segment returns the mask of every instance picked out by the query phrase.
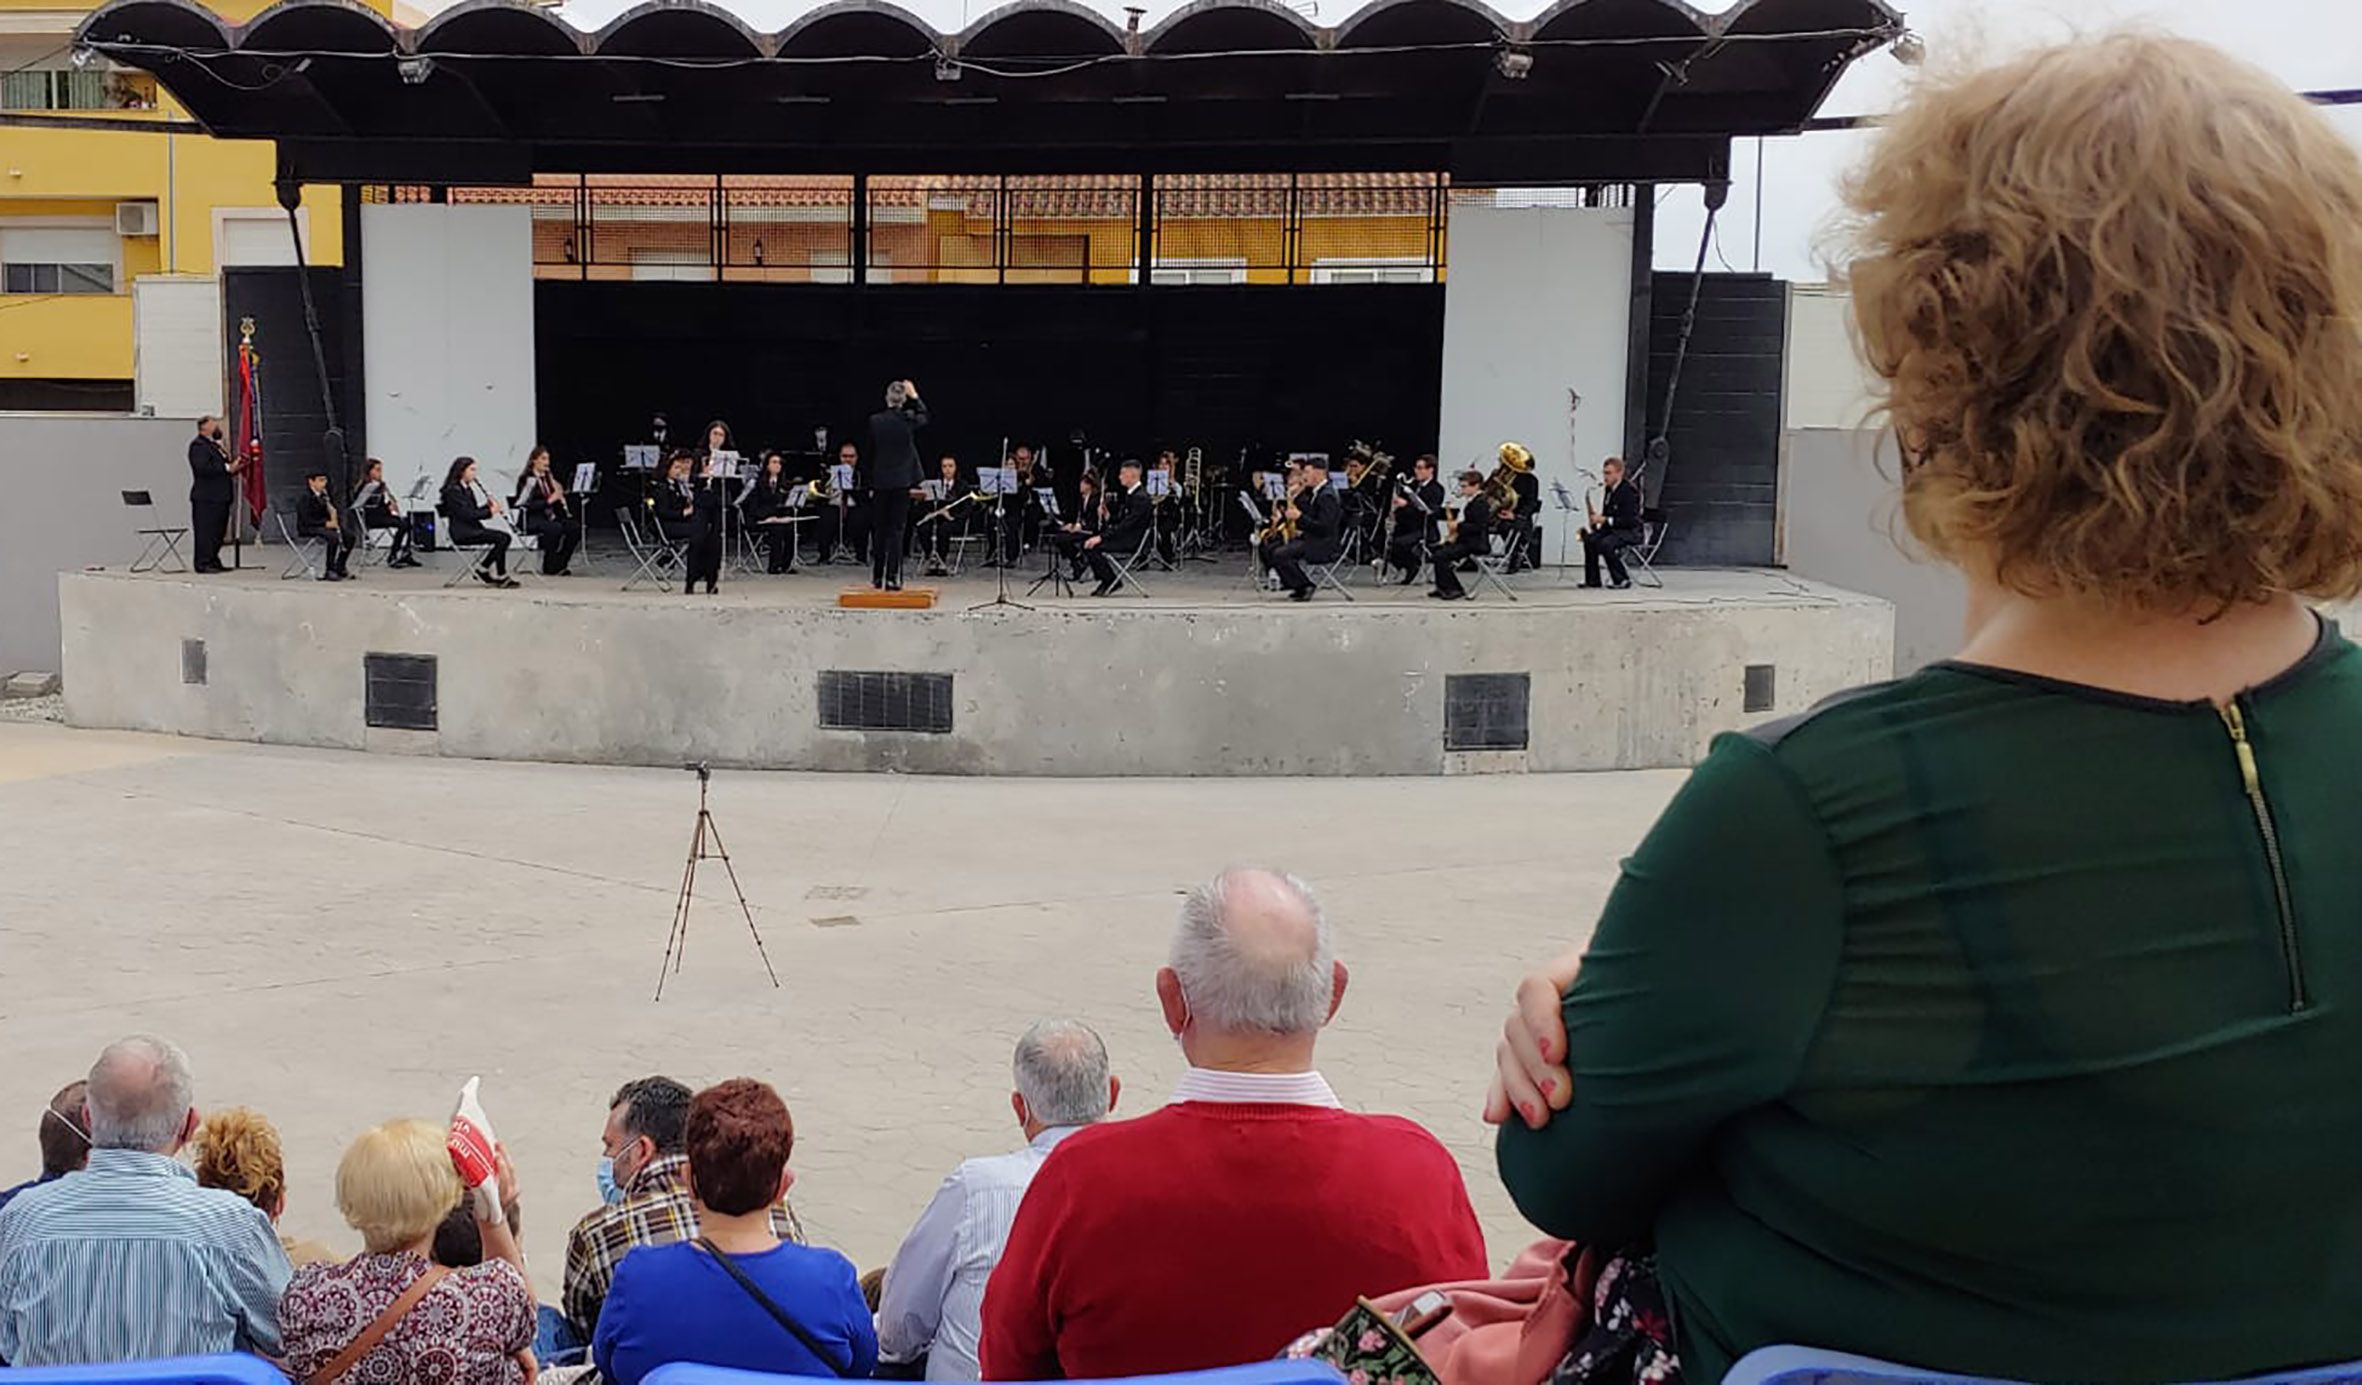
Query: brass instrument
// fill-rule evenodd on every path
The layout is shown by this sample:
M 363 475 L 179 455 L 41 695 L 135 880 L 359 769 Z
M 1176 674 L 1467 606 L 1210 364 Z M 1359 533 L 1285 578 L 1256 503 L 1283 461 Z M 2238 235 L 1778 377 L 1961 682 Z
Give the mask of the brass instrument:
M 1482 482 L 1482 491 L 1492 506 L 1496 521 L 1515 513 L 1517 499 L 1512 477 L 1532 472 L 1535 463 L 1531 451 L 1516 441 L 1504 441 L 1497 450 L 1498 463 Z
M 1290 483 L 1284 499 L 1276 504 L 1266 527 L 1254 537 L 1257 544 L 1291 542 L 1297 538 L 1300 515 L 1298 499 L 1306 489 L 1302 484 Z
M 806 483 L 807 503 L 812 505 L 835 504 L 841 497 L 841 492 L 834 483 L 831 470 L 825 466 L 818 477 Z
M 1202 449 L 1196 445 L 1187 449 L 1183 459 L 1180 487 L 1186 494 L 1195 495 L 1199 493 L 1204 481 L 1204 461 Z

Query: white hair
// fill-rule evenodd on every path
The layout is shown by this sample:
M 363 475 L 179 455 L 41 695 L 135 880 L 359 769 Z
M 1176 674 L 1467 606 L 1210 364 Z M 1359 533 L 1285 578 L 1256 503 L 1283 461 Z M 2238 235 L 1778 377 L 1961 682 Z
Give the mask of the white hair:
M 120 1039 L 106 1048 L 88 1074 L 85 1099 L 90 1113 L 90 1141 L 93 1148 L 134 1150 L 161 1153 L 172 1149 L 184 1131 L 187 1116 L 194 1104 L 193 1080 L 185 1053 L 171 1042 L 143 1034 Z
M 1193 1018 L 1217 1030 L 1289 1035 L 1314 1033 L 1326 1023 L 1334 1000 L 1335 956 L 1330 925 L 1311 887 L 1296 876 L 1275 870 L 1231 868 L 1191 891 L 1182 904 L 1169 959 Z M 1232 890 L 1239 882 L 1258 877 L 1276 884 L 1303 912 L 1311 933 L 1309 949 L 1267 948 L 1251 951 L 1240 946 L 1232 930 Z
M 1049 1127 L 1093 1124 L 1108 1114 L 1110 1094 L 1110 1061 L 1103 1041 L 1092 1029 L 1076 1020 L 1045 1020 L 1031 1026 L 1017 1044 L 1013 1064 L 1015 1084 L 1035 1120 Z
M 897 380 L 889 383 L 885 390 L 885 402 L 889 408 L 899 408 L 906 402 L 908 397 L 906 388 L 903 382 Z

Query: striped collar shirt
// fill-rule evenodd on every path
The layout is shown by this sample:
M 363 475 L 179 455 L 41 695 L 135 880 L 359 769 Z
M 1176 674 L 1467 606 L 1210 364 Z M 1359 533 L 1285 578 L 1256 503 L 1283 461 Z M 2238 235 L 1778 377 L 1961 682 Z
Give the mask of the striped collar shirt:
M 1054 1147 L 1082 1126 L 1063 1126 L 1042 1130 L 1023 1150 L 965 1160 L 945 1180 L 904 1241 L 888 1270 L 877 1312 L 881 1354 L 887 1360 L 908 1361 L 926 1353 L 928 1380 L 978 1380 L 980 1319 L 987 1282 L 999 1262 L 1019 1206 L 1032 1179 Z
M 18 1367 L 113 1362 L 246 1350 L 275 1356 L 282 1350 L 277 1307 L 292 1275 L 289 1262 L 266 1216 L 232 1192 L 198 1188 L 192 1171 L 172 1158 L 139 1150 L 95 1149 L 86 1169 L 23 1192 L 0 1216 L 0 1359 Z
M 1335 1108 L 1342 1106 L 1332 1089 L 1317 1070 L 1297 1073 L 1251 1073 L 1214 1070 L 1194 1067 L 1188 1068 L 1174 1090 L 1170 1104 L 1201 1102 L 1232 1104 L 1285 1104 Z

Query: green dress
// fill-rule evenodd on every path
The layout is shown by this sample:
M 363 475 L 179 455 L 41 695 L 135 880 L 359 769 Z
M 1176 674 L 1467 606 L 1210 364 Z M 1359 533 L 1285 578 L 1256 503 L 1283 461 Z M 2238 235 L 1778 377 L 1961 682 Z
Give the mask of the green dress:
M 1841 696 L 1800 719 L 1721 738 L 1623 869 L 1566 1003 L 1574 1102 L 1539 1133 L 1512 1121 L 1498 1141 L 1500 1173 L 1520 1208 L 1545 1231 L 1611 1247 L 1654 1241 L 1689 1381 L 1714 1382 L 1746 1351 L 1780 1342 L 1836 1349 L 1959 1372 L 2029 1379 L 2202 1380 L 2362 1357 L 2362 744 L 2362 654 L 2327 621 L 2310 656 L 2226 707 L 2149 699 L 1956 662 Z

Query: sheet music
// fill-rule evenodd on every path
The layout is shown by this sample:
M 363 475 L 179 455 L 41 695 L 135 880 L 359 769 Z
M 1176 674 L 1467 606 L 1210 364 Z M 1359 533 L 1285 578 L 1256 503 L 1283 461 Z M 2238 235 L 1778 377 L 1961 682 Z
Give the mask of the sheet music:
M 735 451 L 724 449 L 717 449 L 710 455 L 708 474 L 723 479 L 737 479 L 742 455 Z
M 1172 477 L 1169 471 L 1154 470 L 1147 473 L 1145 477 L 1145 487 L 1147 494 L 1153 498 L 1161 498 L 1171 495 L 1174 489 Z
M 982 469 L 978 474 L 979 487 L 986 495 L 1002 495 L 1015 494 L 1018 490 L 1017 470 L 1013 465 Z
M 637 470 L 652 470 L 658 465 L 659 455 L 659 448 L 651 443 L 639 445 L 626 445 L 623 449 L 623 465 L 626 469 Z
M 1267 522 L 1264 513 L 1255 503 L 1251 495 L 1242 490 L 1236 495 L 1241 506 L 1251 518 L 1255 526 L 1262 527 Z
M 850 491 L 855 487 L 854 468 L 851 464 L 839 463 L 830 464 L 829 473 L 832 484 L 840 491 Z
M 1332 472 L 1327 477 L 1327 487 L 1332 490 L 1341 493 L 1347 488 L 1347 478 L 1341 473 Z
M 1276 502 L 1284 500 L 1287 492 L 1286 477 L 1276 473 L 1262 473 L 1263 493 L 1266 499 Z
M 578 464 L 574 470 L 573 490 L 579 494 L 587 494 L 595 490 L 597 483 L 597 467 L 595 463 L 586 462 Z
M 945 499 L 945 483 L 939 479 L 931 479 L 921 482 L 921 488 L 927 500 L 939 503 Z

